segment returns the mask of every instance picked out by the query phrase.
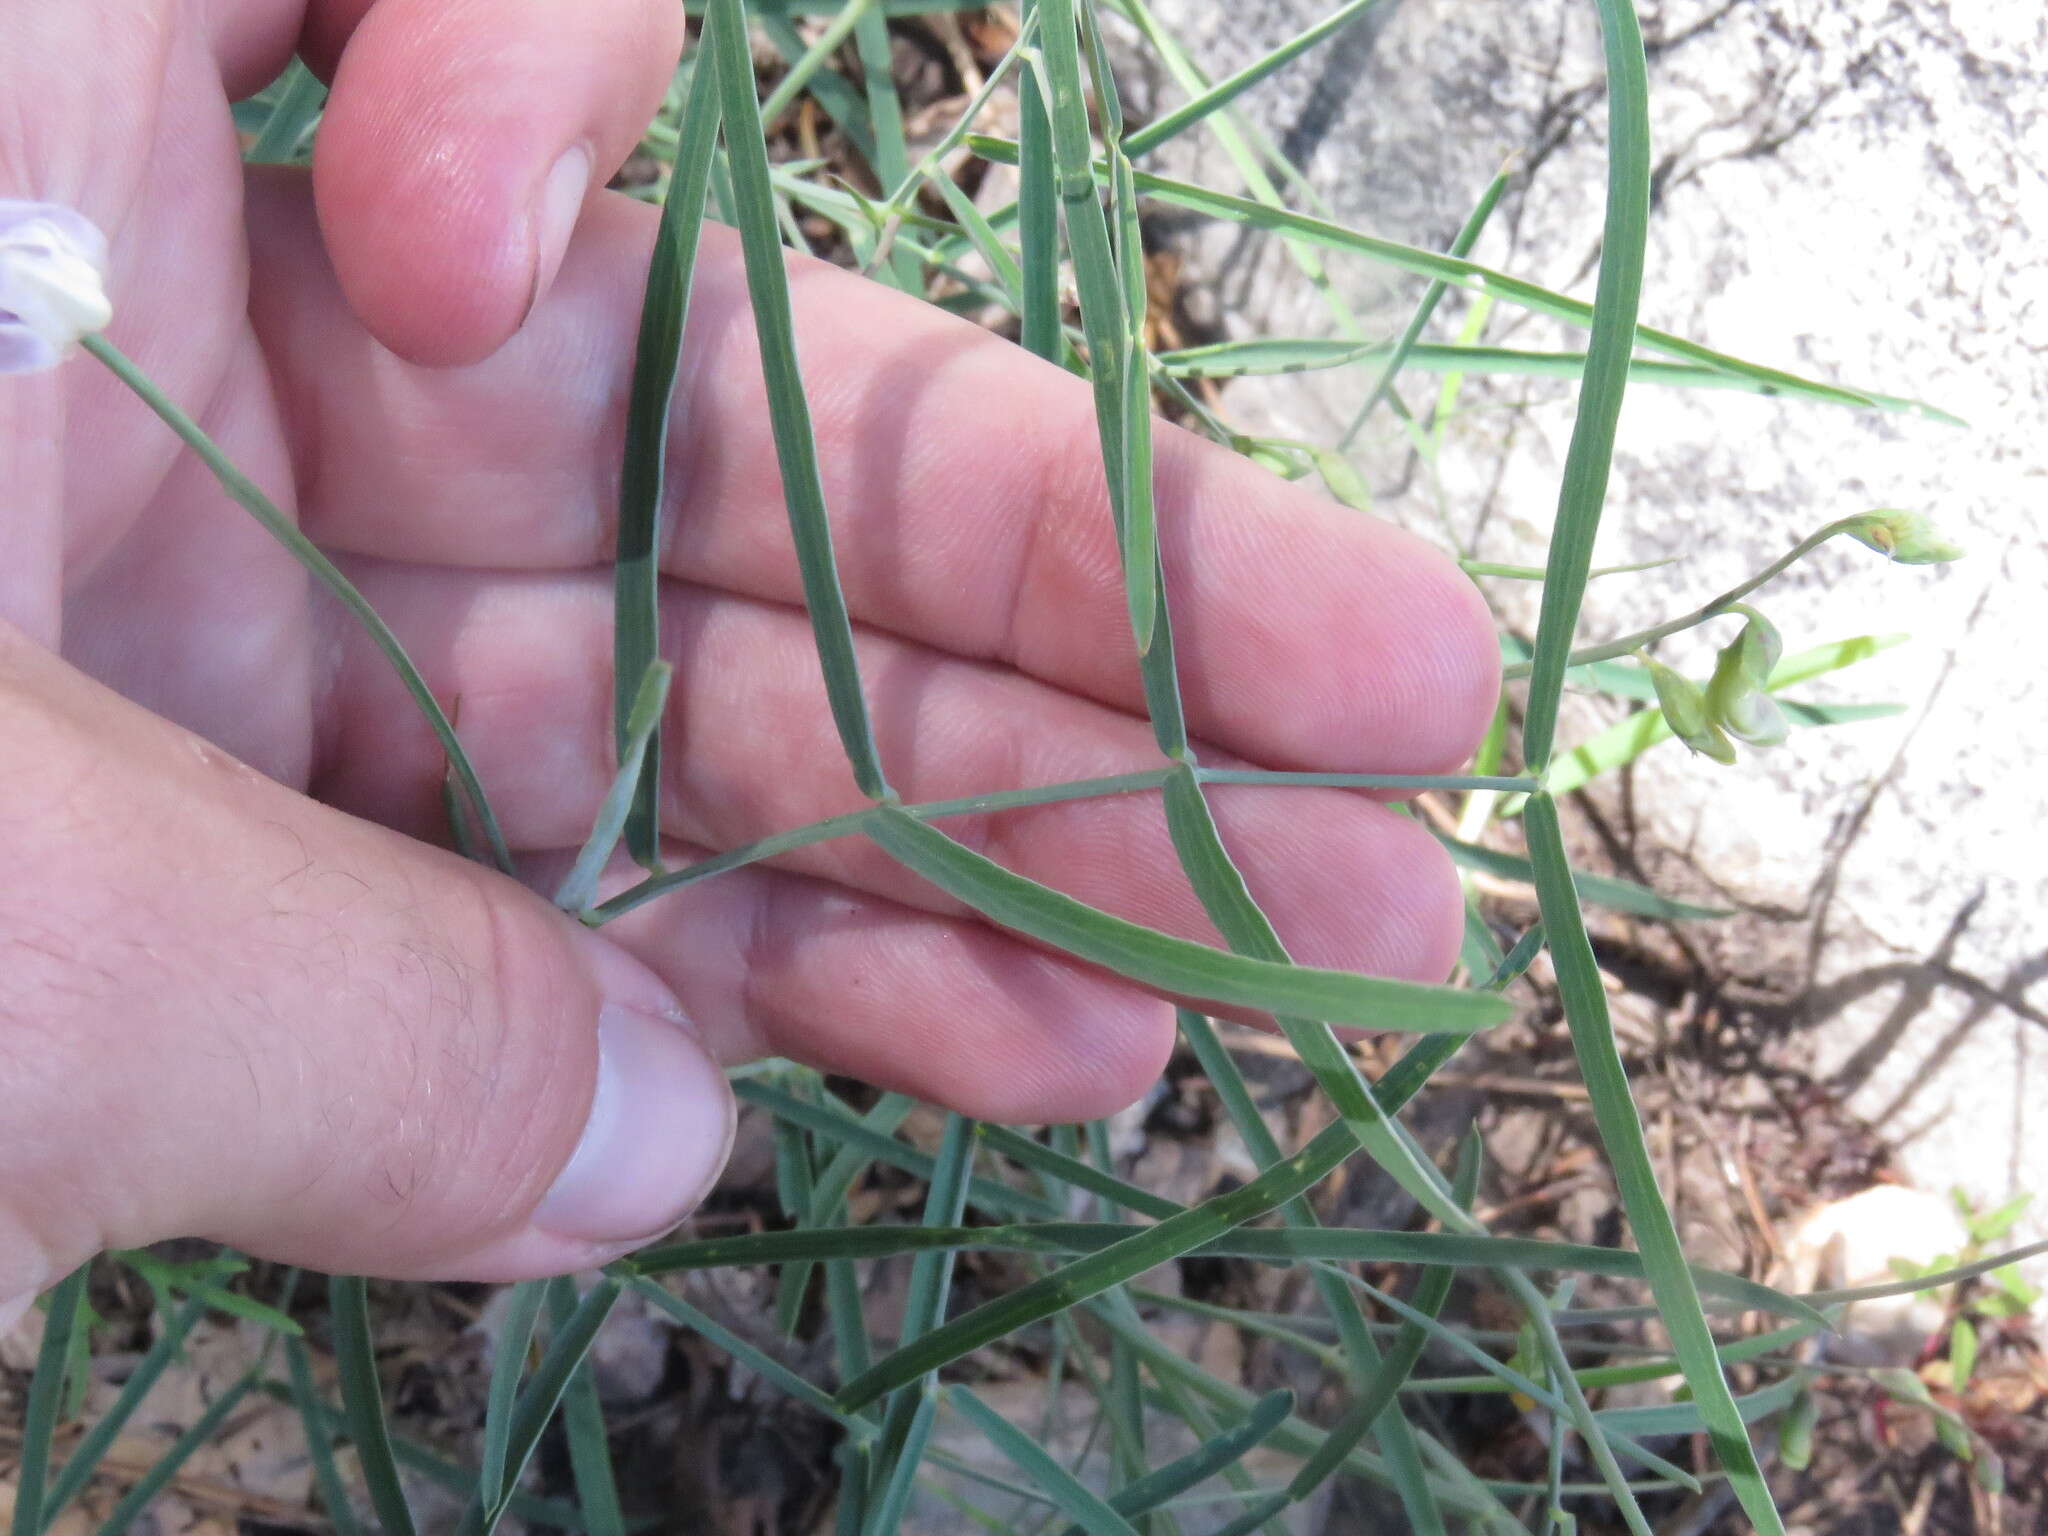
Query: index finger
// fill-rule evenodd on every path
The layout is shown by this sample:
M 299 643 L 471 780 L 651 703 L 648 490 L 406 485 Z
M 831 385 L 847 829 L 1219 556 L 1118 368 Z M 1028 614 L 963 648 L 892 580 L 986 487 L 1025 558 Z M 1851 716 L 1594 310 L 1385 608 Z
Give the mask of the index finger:
M 1122 709 L 1143 707 L 1087 385 L 935 307 L 813 261 L 790 259 L 797 328 L 843 585 L 856 622 L 971 658 L 993 661 Z M 621 197 L 595 200 L 553 290 L 522 332 L 489 361 L 456 372 L 402 364 L 360 333 L 325 273 L 294 185 L 260 182 L 254 314 L 296 432 L 307 530 L 332 547 L 393 559 L 496 568 L 579 569 L 610 559 L 622 417 L 654 212 Z M 1499 654 L 1483 601 L 1452 560 L 1395 527 L 1337 506 L 1214 445 L 1162 424 L 1157 452 L 1160 541 L 1190 727 L 1199 736 L 1272 767 L 1440 772 L 1469 756 L 1495 705 Z M 666 572 L 687 580 L 781 603 L 802 601 L 736 242 L 728 230 L 705 229 L 671 444 Z

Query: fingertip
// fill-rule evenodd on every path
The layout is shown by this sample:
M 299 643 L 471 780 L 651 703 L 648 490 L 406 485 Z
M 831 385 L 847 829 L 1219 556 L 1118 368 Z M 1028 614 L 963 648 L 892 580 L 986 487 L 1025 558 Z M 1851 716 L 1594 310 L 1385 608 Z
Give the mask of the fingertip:
M 1450 977 L 1461 957 L 1465 918 L 1465 894 L 1457 870 L 1442 844 L 1418 822 L 1411 819 L 1402 822 L 1408 836 L 1410 867 L 1402 941 L 1393 948 L 1398 957 L 1386 972 L 1397 978 L 1438 985 Z
M 314 156 L 314 189 L 321 228 L 342 290 L 365 325 L 384 346 L 413 363 L 448 367 L 479 361 L 507 341 L 554 278 L 586 196 L 630 151 L 659 104 L 681 43 L 682 8 L 649 0 L 615 0 L 572 6 L 558 0 L 381 0 L 356 20 L 333 70 L 333 87 Z M 320 29 L 323 52 L 335 49 L 332 25 Z
M 396 69 L 393 57 L 407 42 L 385 43 L 374 12 L 339 66 L 312 167 L 316 213 L 337 279 L 351 308 L 378 342 L 408 361 L 433 367 L 475 363 L 495 350 L 516 328 L 533 290 L 536 256 L 518 186 L 523 148 L 469 134 L 435 99 L 429 80 Z
M 1472 759 L 1491 724 L 1499 702 L 1503 674 L 1497 623 L 1481 590 L 1448 553 L 1415 538 L 1413 612 L 1415 620 L 1408 646 L 1411 667 L 1435 702 L 1422 727 L 1416 755 L 1427 763 L 1418 772 L 1454 772 Z

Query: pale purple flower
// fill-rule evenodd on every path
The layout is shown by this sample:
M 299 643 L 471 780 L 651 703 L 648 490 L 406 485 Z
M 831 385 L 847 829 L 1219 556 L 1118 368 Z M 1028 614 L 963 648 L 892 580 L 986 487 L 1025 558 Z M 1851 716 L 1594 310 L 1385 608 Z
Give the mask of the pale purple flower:
M 109 245 L 100 230 L 80 214 L 62 205 L 0 198 L 0 375 L 48 370 L 62 361 L 81 336 L 103 329 L 112 316 L 106 289 Z

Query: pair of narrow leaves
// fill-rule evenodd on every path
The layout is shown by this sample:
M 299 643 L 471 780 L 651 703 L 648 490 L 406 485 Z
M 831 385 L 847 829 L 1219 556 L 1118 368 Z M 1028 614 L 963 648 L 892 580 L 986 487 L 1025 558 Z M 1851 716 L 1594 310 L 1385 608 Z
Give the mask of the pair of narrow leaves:
M 1785 740 L 1789 725 L 1766 687 L 1783 652 L 1782 638 L 1774 625 L 1754 609 L 1738 604 L 1729 610 L 1743 614 L 1746 621 L 1736 638 L 1718 652 L 1714 671 L 1704 687 L 1651 657 L 1643 656 L 1664 715 L 1676 736 L 1691 750 L 1727 765 L 1736 761 L 1735 741 L 1756 747 L 1773 746 Z

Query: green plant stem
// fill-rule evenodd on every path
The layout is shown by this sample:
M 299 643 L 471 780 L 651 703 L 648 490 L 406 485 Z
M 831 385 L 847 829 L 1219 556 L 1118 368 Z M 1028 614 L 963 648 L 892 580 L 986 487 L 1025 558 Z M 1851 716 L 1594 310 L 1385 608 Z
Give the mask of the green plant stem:
M 823 65 L 853 32 L 864 16 L 874 8 L 877 0 L 848 0 L 773 89 L 758 110 L 763 127 L 771 125 L 790 107 Z
M 102 334 L 82 337 L 81 346 L 110 370 L 174 431 L 214 474 L 228 494 L 248 512 L 351 612 L 394 668 L 440 742 L 500 871 L 514 872 L 512 856 L 477 775 L 448 718 L 423 677 L 390 628 L 349 578 L 234 464 L 196 421 L 175 404 L 139 367 Z
M 1716 596 L 1690 613 L 1617 639 L 1571 651 L 1565 663 L 1567 668 L 1623 657 L 1670 636 L 1698 626 L 1731 610 L 1749 595 L 1848 527 L 1853 519 L 1842 519 L 1828 524 L 1807 537 L 1759 573 Z M 1504 679 L 1528 677 L 1534 664 L 1526 660 L 1503 667 Z
M 1144 127 L 1125 136 L 1123 150 L 1133 161 L 1227 105 L 1254 85 L 1380 5 L 1385 0 L 1353 0 L 1251 64 Z

